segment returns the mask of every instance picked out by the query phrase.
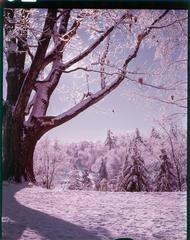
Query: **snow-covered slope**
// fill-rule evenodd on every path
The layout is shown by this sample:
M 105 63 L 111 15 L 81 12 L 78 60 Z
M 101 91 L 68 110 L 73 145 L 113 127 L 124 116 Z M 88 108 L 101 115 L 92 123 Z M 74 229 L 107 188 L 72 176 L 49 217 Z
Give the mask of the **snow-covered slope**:
M 121 237 L 129 237 L 135 240 L 151 240 L 155 239 L 168 240 L 186 240 L 186 192 L 160 193 L 134 193 L 120 192 L 122 193 L 108 192 L 78 191 L 62 191 L 61 189 L 47 190 L 36 186 L 30 187 L 23 185 L 9 184 L 11 185 L 4 185 L 3 208 L 3 225 L 4 239 L 9 240 L 108 240 L 112 240 Z

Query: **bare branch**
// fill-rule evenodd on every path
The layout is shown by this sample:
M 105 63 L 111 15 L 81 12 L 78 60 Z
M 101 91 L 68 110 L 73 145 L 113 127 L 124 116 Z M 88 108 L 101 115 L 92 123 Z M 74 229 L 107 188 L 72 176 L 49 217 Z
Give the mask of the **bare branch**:
M 103 55 L 101 59 L 100 60 L 100 65 L 101 65 L 100 69 L 101 73 L 100 72 L 101 82 L 101 87 L 102 89 L 105 88 L 106 84 L 105 82 L 106 78 L 105 74 L 104 76 L 105 68 L 105 64 L 109 49 L 109 46 L 110 36 L 108 36 L 107 41 L 107 45 L 105 51 L 104 50 Z
M 171 135 L 170 134 L 167 130 L 165 126 L 159 122 L 158 123 L 159 125 L 164 131 L 167 135 L 170 143 L 172 156 L 175 166 L 177 175 L 178 183 L 179 191 L 181 191 L 182 184 L 181 183 L 180 167 L 179 159 L 176 156 L 174 146 Z
M 186 18 L 177 19 L 171 23 L 165 25 L 159 26 L 150 26 L 150 28 L 155 29 L 159 29 L 168 27 L 174 25 L 176 23 L 180 23 L 181 21 L 188 20 L 188 17 L 184 17 Z
M 74 72 L 78 70 L 80 70 L 88 72 L 102 73 L 102 71 L 97 70 L 93 69 L 90 69 L 82 67 L 78 67 L 70 70 L 66 70 L 62 71 L 65 73 L 69 73 Z M 149 84 L 145 82 L 143 82 L 143 86 L 146 86 L 154 88 L 160 90 L 165 90 L 169 91 L 176 90 L 175 88 L 168 88 L 163 86 L 159 86 L 151 84 Z M 106 75 L 111 76 L 116 75 L 118 75 L 122 76 L 123 75 L 119 72 L 115 72 L 109 73 L 104 71 L 103 73 Z M 134 79 L 131 78 L 127 76 L 128 70 L 125 75 L 123 76 L 127 79 L 138 84 L 139 84 L 138 80 Z
M 187 106 L 182 105 L 177 103 L 178 100 L 174 101 L 170 101 L 161 99 L 156 97 L 151 96 L 147 96 L 139 94 L 138 95 L 138 96 L 143 97 L 147 99 L 150 99 L 158 101 L 164 103 L 174 105 L 181 108 L 187 109 Z
M 131 81 L 141 85 L 142 86 L 146 86 L 160 90 L 172 91 L 176 90 L 176 88 L 172 88 L 161 86 L 159 86 L 147 83 L 144 81 L 142 83 L 138 81 L 140 80 L 133 79 L 127 76 L 126 77 L 127 79 Z

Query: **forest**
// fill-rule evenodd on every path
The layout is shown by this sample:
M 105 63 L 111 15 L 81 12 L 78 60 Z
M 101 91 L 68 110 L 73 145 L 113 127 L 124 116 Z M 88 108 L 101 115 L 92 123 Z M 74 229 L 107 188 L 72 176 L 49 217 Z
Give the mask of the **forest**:
M 77 143 L 63 144 L 58 141 L 54 141 L 44 137 L 37 146 L 34 156 L 34 168 L 38 184 L 49 189 L 60 185 L 62 189 L 79 190 L 112 191 L 131 191 L 129 192 L 154 191 L 163 192 L 182 191 L 186 191 L 186 133 L 183 128 L 172 123 L 168 128 L 162 127 L 161 132 L 159 128 L 152 128 L 149 136 L 144 136 L 140 132 L 138 128 L 132 133 L 120 135 L 116 135 L 109 129 L 104 142 L 99 141 L 95 142 L 84 141 Z

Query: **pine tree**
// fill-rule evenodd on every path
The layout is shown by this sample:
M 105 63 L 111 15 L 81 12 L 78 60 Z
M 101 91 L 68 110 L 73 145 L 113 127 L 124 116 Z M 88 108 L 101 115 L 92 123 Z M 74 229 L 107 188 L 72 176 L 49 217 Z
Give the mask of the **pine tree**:
M 92 187 L 92 183 L 90 178 L 89 177 L 89 171 L 85 169 L 86 170 L 82 171 L 81 183 L 83 191 L 84 190 L 90 190 Z
M 165 150 L 166 149 L 161 149 L 161 155 L 159 156 L 161 160 L 160 171 L 156 179 L 156 191 L 166 191 L 170 192 L 175 190 L 176 188 L 176 177 L 173 172 L 174 172 L 174 169 L 172 164 Z
M 138 128 L 136 128 L 135 134 L 135 138 L 136 142 L 138 142 L 143 143 L 143 139 L 140 134 L 140 132 Z
M 114 149 L 116 145 L 115 140 L 115 138 L 111 130 L 108 130 L 107 135 L 107 137 L 105 141 L 105 146 L 108 146 L 109 150 L 113 149 L 113 147 Z
M 82 175 L 80 170 L 76 169 L 75 170 L 71 172 L 71 175 L 69 179 L 68 185 L 68 189 L 71 190 L 82 190 L 81 179 L 81 175 Z
M 118 190 L 121 191 L 127 191 L 136 192 L 145 191 L 149 191 L 149 183 L 147 173 L 148 172 L 145 166 L 144 160 L 143 159 L 138 149 L 137 143 L 136 142 L 136 138 L 135 138 L 131 147 L 129 150 L 124 163 L 121 177 L 120 177 L 118 185 Z
M 108 175 L 106 165 L 105 159 L 102 159 L 100 168 L 98 174 L 100 182 L 102 179 L 108 179 Z
M 158 131 L 153 127 L 151 131 L 150 138 L 159 139 L 161 139 L 161 137 Z
M 95 189 L 99 191 L 100 189 L 101 191 L 103 186 L 105 191 L 106 188 L 107 190 L 107 186 L 105 188 L 105 184 L 107 185 L 108 175 L 106 164 L 105 159 L 103 159 L 102 158 L 101 163 L 98 173 L 97 171 L 97 176 L 95 182 Z

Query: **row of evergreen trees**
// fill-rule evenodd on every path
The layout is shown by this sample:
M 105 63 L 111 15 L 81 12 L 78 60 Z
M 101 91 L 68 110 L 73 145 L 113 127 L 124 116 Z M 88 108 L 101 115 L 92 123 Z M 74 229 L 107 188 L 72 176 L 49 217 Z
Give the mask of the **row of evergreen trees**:
M 137 128 L 135 135 L 131 141 L 128 148 L 126 152 L 126 156 L 119 176 L 116 176 L 116 179 L 114 189 L 116 191 L 128 191 L 132 192 L 149 191 L 177 191 L 175 190 L 182 191 L 182 182 L 183 180 L 181 174 L 178 177 L 177 171 L 180 167 L 180 160 L 174 161 L 178 159 L 172 159 L 164 148 L 159 148 L 159 165 L 153 179 L 151 178 L 152 174 L 148 169 L 143 158 L 143 152 L 141 147 L 143 144 L 143 148 L 147 150 L 149 143 L 145 142 L 141 136 L 139 131 Z M 105 143 L 109 150 L 117 147 L 115 142 L 115 138 L 112 132 L 108 129 L 107 137 Z M 103 179 L 109 183 L 108 176 L 106 168 L 106 164 L 103 160 L 99 172 L 99 177 L 100 181 Z M 153 128 L 150 136 L 160 141 L 161 137 L 159 133 Z M 172 128 L 174 135 L 175 136 L 174 128 Z M 150 146 L 157 148 L 160 146 Z
M 174 174 L 174 169 L 172 164 L 165 150 L 166 149 L 160 149 L 161 153 L 159 157 L 160 159 L 160 163 L 159 170 L 156 175 L 155 179 L 151 180 L 151 174 L 146 167 L 145 162 L 138 148 L 138 144 L 139 140 L 137 136 L 132 142 L 123 165 L 121 176 L 119 177 L 117 189 L 119 191 L 128 191 L 132 192 L 149 191 L 173 191 L 177 189 L 176 182 L 177 184 L 176 177 Z

